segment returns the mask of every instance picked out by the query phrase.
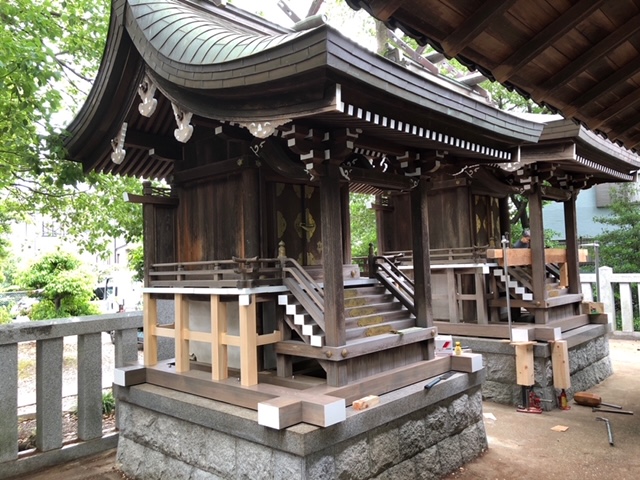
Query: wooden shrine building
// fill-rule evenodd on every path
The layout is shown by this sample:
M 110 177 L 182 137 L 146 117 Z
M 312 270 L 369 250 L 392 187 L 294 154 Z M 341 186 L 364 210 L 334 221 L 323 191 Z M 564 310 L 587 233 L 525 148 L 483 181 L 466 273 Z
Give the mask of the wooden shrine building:
M 479 453 L 486 444 L 479 399 L 484 373 L 481 355 L 435 356 L 440 287 L 433 282 L 444 251 L 467 251 L 477 263 L 498 263 L 499 238 L 505 226 L 505 196 L 512 191 L 529 192 L 534 207 L 550 196 L 567 204 L 567 226 L 575 221 L 575 191 L 599 180 L 627 180 L 635 160 L 622 156 L 583 131 L 565 131 L 571 124 L 544 125 L 499 111 L 473 89 L 429 73 L 412 72 L 361 47 L 314 17 L 287 30 L 222 2 L 198 0 L 113 0 L 109 33 L 102 64 L 89 98 L 70 127 L 66 145 L 70 159 L 82 163 L 85 170 L 164 181 L 164 187 L 146 182 L 143 195 L 129 195 L 129 200 L 143 205 L 145 234 L 144 367 L 129 367 L 118 372 L 118 397 L 122 415 L 119 461 L 141 468 L 140 455 L 162 452 L 164 460 L 225 476 L 233 473 L 181 453 L 192 429 L 204 429 L 203 458 L 224 436 L 299 458 L 307 479 L 330 456 L 334 470 L 322 478 L 337 478 L 354 441 L 372 442 L 382 430 L 397 429 L 419 417 L 428 425 L 449 408 L 462 408 L 467 414 L 456 419 L 436 419 L 454 426 L 431 443 L 454 441 L 458 460 L 437 459 L 437 474 L 446 474 Z M 351 258 L 349 192 L 368 192 L 378 197 L 381 250 L 411 250 L 410 263 L 380 255 L 372 260 L 377 274 L 365 278 Z M 452 310 L 477 312 L 473 326 L 502 321 L 499 291 L 489 299 L 489 287 L 476 274 L 471 295 L 484 300 L 474 307 L 448 302 L 449 326 L 467 317 Z M 576 289 L 578 250 L 570 246 L 565 257 L 569 308 L 548 313 L 547 304 L 533 309 L 536 327 L 560 317 L 575 316 L 582 300 Z M 534 302 L 554 303 L 541 293 L 545 264 L 540 210 L 532 214 L 531 278 Z M 366 479 L 415 458 L 405 449 L 390 463 L 371 467 Z M 173 339 L 176 359 L 158 360 L 158 338 Z M 431 392 L 423 388 L 428 380 L 450 371 L 458 373 Z M 159 306 L 168 300 L 174 305 L 171 323 L 159 323 Z M 178 438 L 167 445 L 153 426 L 164 422 Z M 124 470 L 141 478 L 158 472 L 150 470 Z M 326 428 L 288 429 L 299 422 Z M 376 412 L 354 408 L 375 401 Z

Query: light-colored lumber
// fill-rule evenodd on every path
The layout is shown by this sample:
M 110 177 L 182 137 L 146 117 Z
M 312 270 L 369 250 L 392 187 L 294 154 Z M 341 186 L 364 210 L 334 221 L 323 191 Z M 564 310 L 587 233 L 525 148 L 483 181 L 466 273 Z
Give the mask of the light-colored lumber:
M 354 409 L 359 411 L 367 409 L 379 404 L 380 400 L 378 396 L 374 395 L 370 395 L 354 401 L 352 405 Z
M 514 343 L 516 355 L 516 384 L 523 386 L 531 386 L 535 384 L 534 371 L 534 356 L 533 354 L 534 342 L 524 342 L 522 343 Z
M 182 294 L 177 294 L 174 296 L 175 308 L 175 364 L 176 372 L 180 373 L 189 371 L 190 367 L 189 346 L 188 334 L 189 326 L 189 306 L 186 296 Z
M 226 334 L 227 328 L 227 307 L 226 303 L 220 301 L 220 296 L 216 295 L 211 295 L 210 300 L 210 308 L 211 330 L 213 337 L 211 344 L 212 372 L 212 380 L 220 380 L 228 378 L 228 349 L 226 344 L 222 342 L 222 336 Z
M 241 385 L 246 386 L 256 385 L 258 381 L 257 352 L 257 331 L 256 308 L 256 303 L 253 295 L 244 295 L 239 304 L 239 320 L 240 342 Z
M 113 383 L 120 386 L 127 387 L 134 385 L 141 384 L 146 382 L 146 368 L 141 365 L 131 365 L 133 366 L 119 367 L 115 368 L 114 373 L 114 379 Z
M 279 397 L 259 403 L 258 406 L 258 424 L 279 430 L 302 422 L 302 403 L 301 399 L 292 397 Z
M 477 372 L 483 368 L 483 360 L 481 354 L 467 353 L 463 353 L 459 355 L 451 355 L 451 370 L 462 372 L 471 373 Z
M 525 248 L 518 249 L 510 248 L 507 251 L 508 266 L 516 266 L 531 265 L 531 249 Z M 552 248 L 554 249 L 545 249 L 545 263 L 550 264 L 548 263 L 562 264 L 566 263 L 566 249 Z M 488 259 L 493 259 L 498 260 L 500 265 L 504 265 L 503 253 L 502 249 L 488 249 L 486 253 Z M 587 259 L 588 251 L 585 249 L 579 249 L 578 252 L 580 262 L 585 262 Z
M 145 366 L 152 366 L 157 364 L 158 360 L 158 343 L 156 333 L 157 317 L 157 301 L 148 292 L 143 295 L 143 326 L 144 330 L 143 349 L 143 360 Z
M 568 345 L 566 340 L 558 340 L 552 343 L 552 363 L 554 387 L 558 389 L 567 389 L 571 387 L 570 373 L 568 353 Z

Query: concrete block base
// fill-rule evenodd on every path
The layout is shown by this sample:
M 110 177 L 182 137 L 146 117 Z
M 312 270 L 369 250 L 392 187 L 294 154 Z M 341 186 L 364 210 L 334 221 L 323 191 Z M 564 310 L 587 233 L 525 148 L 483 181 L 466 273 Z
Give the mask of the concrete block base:
M 283 430 L 274 430 L 257 423 L 257 412 L 148 384 L 117 389 L 118 403 L 121 430 L 117 456 L 119 466 L 127 476 L 137 479 L 166 478 L 216 479 L 221 478 L 278 479 L 322 479 L 355 478 L 359 479 L 440 478 L 457 469 L 488 448 L 482 416 L 481 384 L 484 378 L 484 370 L 471 374 L 459 373 L 426 391 L 423 382 L 380 396 L 380 404 L 359 412 L 348 406 L 345 421 L 326 428 L 317 427 L 302 423 Z
M 577 330 L 572 337 L 565 332 L 562 336 L 569 339 L 569 363 L 571 387 L 565 391 L 570 401 L 575 392 L 588 390 L 601 382 L 613 373 L 609 357 L 608 330 L 607 325 L 590 325 Z M 503 404 L 516 405 L 521 403 L 521 389 L 516 383 L 516 368 L 515 349 L 508 341 L 502 340 L 462 337 L 455 337 L 456 340 L 471 348 L 473 352 L 482 354 L 487 377 L 483 387 L 483 398 Z M 534 390 L 539 397 L 553 401 L 541 403 L 545 411 L 557 408 L 559 391 L 554 388 L 551 356 L 552 350 L 551 343 L 539 342 L 534 347 L 534 371 L 535 379 Z

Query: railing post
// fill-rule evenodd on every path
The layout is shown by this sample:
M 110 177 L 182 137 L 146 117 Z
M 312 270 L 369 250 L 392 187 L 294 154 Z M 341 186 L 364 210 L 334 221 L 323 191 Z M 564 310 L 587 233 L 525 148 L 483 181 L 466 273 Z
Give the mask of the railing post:
M 616 329 L 616 317 L 614 295 L 612 281 L 613 269 L 605 266 L 599 268 L 600 290 L 600 298 L 597 299 L 604 304 L 604 310 L 607 314 L 609 323 L 612 327 L 612 331 Z
M 134 364 L 138 362 L 138 351 L 137 328 L 131 329 L 116 330 L 114 337 L 114 365 L 116 368 L 125 366 L 130 364 Z
M 62 383 L 63 361 L 63 337 L 45 340 L 37 340 L 36 346 L 36 446 L 42 452 L 62 447 Z
M 368 271 L 367 273 L 369 278 L 374 278 L 375 276 L 375 252 L 373 243 L 369 243 L 368 260 Z
M 18 419 L 17 415 L 18 399 L 18 346 L 16 342 L 11 344 L 0 345 L 0 370 L 2 381 L 2 386 L 0 389 L 0 463 L 17 459 L 18 457 Z
M 77 352 L 78 422 L 78 438 L 83 441 L 102 437 L 102 334 L 98 333 L 78 335 Z
M 629 283 L 624 282 L 619 284 L 620 298 L 621 320 L 622 332 L 634 332 L 633 317 L 633 311 L 631 289 Z

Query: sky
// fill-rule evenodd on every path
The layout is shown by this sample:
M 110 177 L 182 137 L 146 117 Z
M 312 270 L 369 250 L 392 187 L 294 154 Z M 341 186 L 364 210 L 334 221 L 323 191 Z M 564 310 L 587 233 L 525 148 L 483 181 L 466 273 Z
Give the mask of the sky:
M 325 0 L 319 13 L 326 15 L 328 23 L 344 35 L 366 48 L 375 51 L 376 47 L 375 35 L 373 31 L 374 26 L 373 19 L 363 10 L 356 12 L 344 4 L 340 8 L 331 0 Z M 291 27 L 294 23 L 282 10 L 278 5 L 278 0 L 227 0 L 237 7 L 262 16 L 272 22 L 285 27 Z M 304 19 L 313 0 L 286 0 L 287 4 L 299 18 Z

